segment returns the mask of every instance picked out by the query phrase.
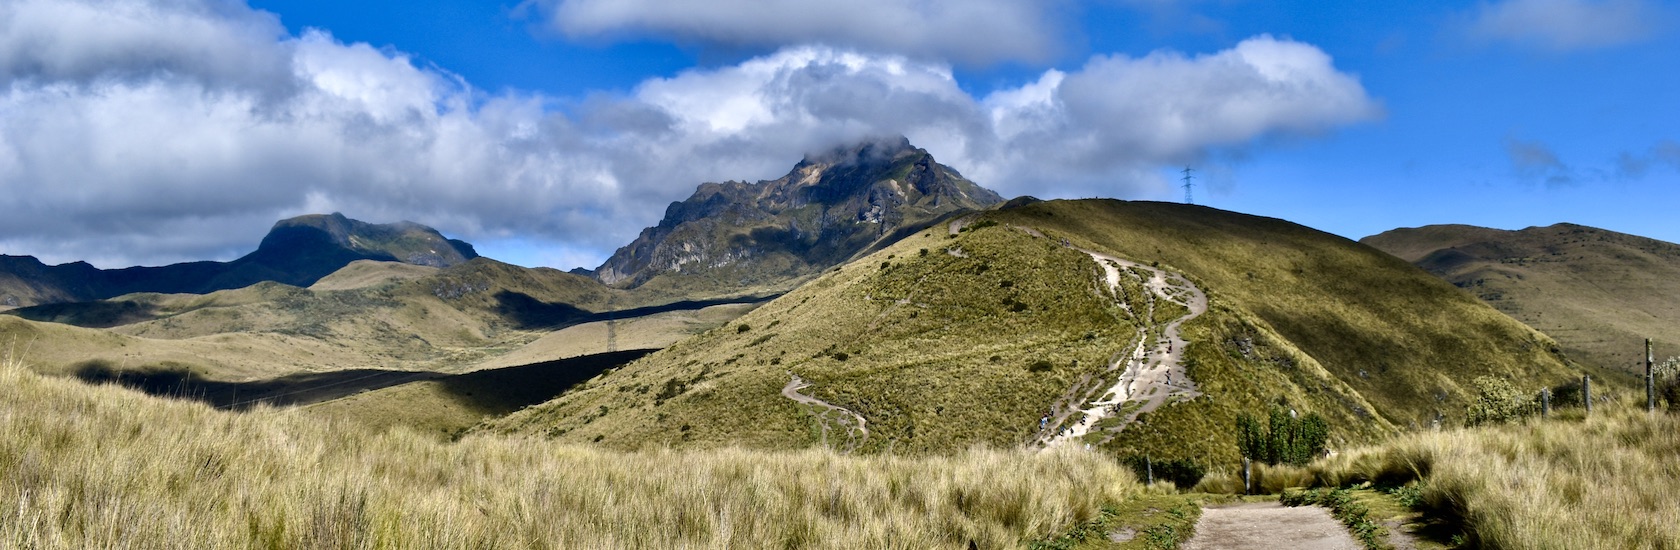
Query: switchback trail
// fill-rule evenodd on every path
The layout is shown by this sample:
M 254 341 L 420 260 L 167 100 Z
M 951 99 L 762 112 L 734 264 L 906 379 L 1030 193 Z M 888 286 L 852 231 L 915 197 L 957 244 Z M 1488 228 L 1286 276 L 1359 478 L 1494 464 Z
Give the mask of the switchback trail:
M 1122 307 L 1137 324 L 1135 339 L 1101 374 L 1081 380 L 1059 403 L 1059 410 L 1053 409 L 1053 417 L 1043 424 L 1036 440 L 1038 444 L 1049 447 L 1080 441 L 1098 428 L 1098 422 L 1111 417 L 1119 417 L 1121 422 L 1100 428 L 1105 435 L 1096 444 L 1109 441 L 1140 415 L 1175 401 L 1192 399 L 1201 395 L 1181 362 L 1188 343 L 1180 334 L 1182 324 L 1204 313 L 1208 306 L 1206 293 L 1183 276 L 1094 251 L 1079 249 L 1092 257 L 1104 272 L 1104 281 Z M 1123 283 L 1126 277 L 1148 290 L 1141 300 L 1143 311 L 1136 311 Z M 1185 313 L 1163 324 L 1155 322 L 1156 311 L 1166 303 L 1184 308 Z
M 863 416 L 851 410 L 831 404 L 813 397 L 800 394 L 799 390 L 811 385 L 797 375 L 789 372 L 791 380 L 782 390 L 781 395 L 799 403 L 824 408 L 829 410 L 815 415 L 822 429 L 822 444 L 826 447 L 830 421 L 828 412 L 840 413 L 840 418 L 834 420 L 847 429 L 846 451 L 854 450 L 868 438 L 867 421 Z

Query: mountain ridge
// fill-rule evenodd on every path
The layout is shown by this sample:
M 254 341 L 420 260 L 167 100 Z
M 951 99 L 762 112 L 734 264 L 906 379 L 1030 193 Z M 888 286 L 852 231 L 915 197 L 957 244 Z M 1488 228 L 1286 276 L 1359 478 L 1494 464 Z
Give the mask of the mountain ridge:
M 1506 230 L 1465 225 L 1436 225 L 1391 230 L 1361 239 L 1362 243 L 1384 250 L 1454 284 L 1506 314 L 1557 339 L 1569 355 L 1586 363 L 1619 371 L 1643 371 L 1643 338 L 1653 338 L 1658 359 L 1680 354 L 1680 305 L 1653 297 L 1680 295 L 1680 244 L 1571 223 Z
M 15 307 L 100 300 L 138 292 L 207 294 L 215 291 L 241 288 L 267 280 L 304 288 L 357 260 L 391 261 L 438 268 L 455 266 L 479 256 L 470 244 L 444 237 L 433 228 L 411 222 L 374 224 L 351 219 L 340 213 L 301 216 L 277 221 L 253 252 L 229 262 L 199 261 L 157 266 L 140 266 L 103 270 L 81 261 L 49 266 L 32 256 L 0 255 L 0 305 Z

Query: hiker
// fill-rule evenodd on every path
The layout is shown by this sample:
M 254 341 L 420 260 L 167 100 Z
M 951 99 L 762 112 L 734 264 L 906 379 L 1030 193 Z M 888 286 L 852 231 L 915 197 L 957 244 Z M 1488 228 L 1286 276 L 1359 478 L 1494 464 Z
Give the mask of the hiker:
M 1039 431 L 1043 431 L 1047 426 L 1048 421 L 1050 416 L 1046 415 L 1041 418 Z

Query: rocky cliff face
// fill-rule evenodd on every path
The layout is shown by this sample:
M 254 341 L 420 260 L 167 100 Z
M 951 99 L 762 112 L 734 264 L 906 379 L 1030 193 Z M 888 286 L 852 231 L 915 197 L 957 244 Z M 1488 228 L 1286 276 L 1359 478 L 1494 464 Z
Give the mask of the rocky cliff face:
M 916 229 L 944 215 L 961 210 L 983 209 L 1002 202 L 1002 197 L 963 177 L 955 170 L 937 163 L 927 151 L 912 146 L 905 138 L 899 138 L 844 147 L 806 158 L 780 179 L 754 182 L 703 183 L 689 199 L 671 204 L 660 224 L 646 229 L 594 271 L 597 278 L 608 284 L 634 288 L 659 278 L 682 279 L 680 285 L 719 286 L 760 284 L 805 275 L 839 264 L 887 237 Z

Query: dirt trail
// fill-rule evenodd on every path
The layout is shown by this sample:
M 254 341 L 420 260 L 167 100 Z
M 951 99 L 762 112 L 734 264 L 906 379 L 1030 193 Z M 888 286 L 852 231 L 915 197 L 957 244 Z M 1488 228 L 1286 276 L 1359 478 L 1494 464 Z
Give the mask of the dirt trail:
M 1363 548 L 1326 509 L 1314 506 L 1285 507 L 1277 503 L 1268 502 L 1204 508 L 1193 537 L 1182 547 L 1186 550 L 1234 549 L 1272 550 L 1282 548 L 1290 550 L 1329 550 L 1358 549 Z
M 1201 394 L 1181 363 L 1188 342 L 1179 333 L 1182 324 L 1206 312 L 1208 305 L 1205 292 L 1178 274 L 1096 252 L 1080 249 L 1093 258 L 1104 271 L 1105 282 L 1138 326 L 1134 342 L 1099 375 L 1082 381 L 1064 398 L 1065 404 L 1041 429 L 1037 441 L 1047 448 L 1080 440 L 1097 428 L 1099 421 L 1120 415 L 1121 423 L 1103 428 L 1106 434 L 1099 444 L 1111 439 L 1142 414 L 1178 400 L 1189 400 Z M 1144 302 L 1146 311 L 1134 311 L 1121 281 L 1128 276 L 1149 290 Z M 1187 313 L 1160 326 L 1154 322 L 1157 305 L 1168 302 L 1184 308 Z M 1102 386 L 1113 375 L 1113 384 Z
M 863 416 L 851 410 L 828 403 L 819 399 L 798 393 L 802 389 L 811 385 L 797 375 L 790 372 L 791 381 L 780 391 L 783 396 L 799 403 L 825 408 L 832 412 L 839 413 L 840 418 L 833 420 L 847 429 L 847 442 L 844 450 L 851 451 L 868 438 L 867 421 Z M 822 444 L 827 447 L 827 438 L 830 427 L 830 419 L 827 413 L 817 415 L 822 431 Z

